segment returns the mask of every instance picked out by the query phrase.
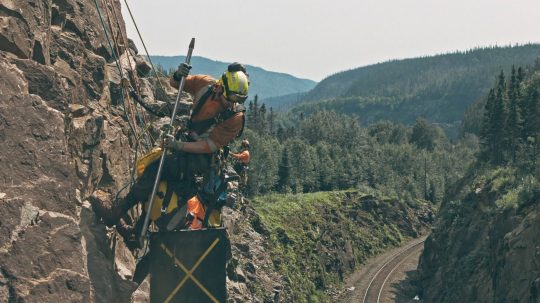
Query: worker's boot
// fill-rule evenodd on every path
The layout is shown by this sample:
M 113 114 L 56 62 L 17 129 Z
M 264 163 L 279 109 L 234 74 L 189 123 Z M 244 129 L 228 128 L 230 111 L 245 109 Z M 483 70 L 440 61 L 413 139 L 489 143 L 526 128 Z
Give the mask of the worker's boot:
M 133 234 L 134 236 L 134 227 L 130 225 L 122 218 L 121 218 L 116 225 L 116 228 L 119 234 L 126 239 L 130 238 Z
M 121 218 L 116 225 L 116 228 L 118 232 L 123 238 L 126 245 L 130 250 L 134 250 L 136 248 L 140 248 L 139 245 L 135 231 L 135 227 L 132 227 L 134 226 L 128 224 L 123 218 Z
M 118 223 L 121 216 L 128 210 L 124 207 L 126 203 L 124 199 L 118 199 L 114 204 L 110 196 L 110 194 L 101 190 L 96 190 L 89 199 L 92 205 L 93 209 L 97 216 L 102 218 L 105 224 L 110 227 Z

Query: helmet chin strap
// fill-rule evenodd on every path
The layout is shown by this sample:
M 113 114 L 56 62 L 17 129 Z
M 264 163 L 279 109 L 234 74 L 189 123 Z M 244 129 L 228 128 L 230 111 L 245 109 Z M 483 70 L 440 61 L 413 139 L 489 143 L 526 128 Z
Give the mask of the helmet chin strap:
M 228 100 L 222 95 L 220 96 L 221 100 L 222 103 L 225 108 L 233 108 L 234 104 L 235 103 Z
M 225 108 L 231 108 L 234 106 L 234 102 L 231 101 L 226 98 L 223 92 L 224 92 L 224 88 L 222 83 L 223 82 L 219 81 L 214 84 L 213 89 L 214 95 L 214 99 L 215 99 L 219 98 Z
M 213 85 L 212 89 L 213 93 L 213 99 L 217 99 L 218 98 L 223 97 L 223 86 L 221 82 L 222 81 L 218 81 Z

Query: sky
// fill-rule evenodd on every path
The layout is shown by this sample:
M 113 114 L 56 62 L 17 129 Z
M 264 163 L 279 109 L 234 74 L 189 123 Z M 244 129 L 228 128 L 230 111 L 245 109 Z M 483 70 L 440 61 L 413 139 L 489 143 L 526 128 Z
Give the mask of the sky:
M 497 45 L 501 46 L 540 42 L 540 0 L 293 0 L 123 0 L 122 4 L 124 17 L 129 37 L 134 40 L 142 53 L 143 49 L 124 2 L 128 2 L 150 55 L 185 55 L 191 37 L 197 38 L 194 55 L 227 62 L 236 61 L 273 71 L 282 72 L 317 81 L 338 72 L 390 60 L 438 54 L 480 47 Z

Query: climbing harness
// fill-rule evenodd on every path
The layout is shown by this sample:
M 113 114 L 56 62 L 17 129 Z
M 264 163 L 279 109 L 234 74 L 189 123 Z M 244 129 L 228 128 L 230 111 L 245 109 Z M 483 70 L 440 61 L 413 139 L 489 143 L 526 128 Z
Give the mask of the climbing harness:
M 243 104 L 235 104 L 234 108 L 228 109 L 220 113 L 215 117 L 210 118 L 205 120 L 195 122 L 193 119 L 200 111 L 204 105 L 210 98 L 214 94 L 213 89 L 211 84 L 205 93 L 200 97 L 196 106 L 192 112 L 188 124 L 189 129 L 203 130 L 207 130 L 212 126 L 220 123 L 231 118 L 239 113 L 245 113 L 246 109 Z M 243 133 L 245 125 L 245 115 L 243 115 L 242 127 L 239 133 L 236 137 L 241 137 Z

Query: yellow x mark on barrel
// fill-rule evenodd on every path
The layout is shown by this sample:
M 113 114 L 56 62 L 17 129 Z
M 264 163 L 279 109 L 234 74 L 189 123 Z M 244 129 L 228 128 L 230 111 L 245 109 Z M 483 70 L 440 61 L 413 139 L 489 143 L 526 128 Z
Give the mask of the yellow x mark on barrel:
M 167 298 L 164 302 L 169 303 L 187 281 L 190 278 L 214 303 L 218 303 L 220 302 L 193 276 L 193 272 L 197 269 L 200 264 L 217 244 L 219 242 L 219 238 L 216 238 L 214 241 L 197 261 L 191 270 L 188 270 L 174 255 L 162 242 L 161 247 L 169 257 L 173 258 L 176 265 L 185 272 L 186 275 L 180 282 Z

